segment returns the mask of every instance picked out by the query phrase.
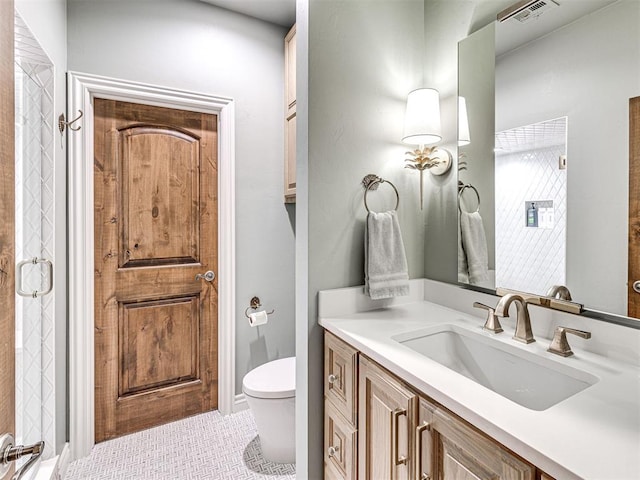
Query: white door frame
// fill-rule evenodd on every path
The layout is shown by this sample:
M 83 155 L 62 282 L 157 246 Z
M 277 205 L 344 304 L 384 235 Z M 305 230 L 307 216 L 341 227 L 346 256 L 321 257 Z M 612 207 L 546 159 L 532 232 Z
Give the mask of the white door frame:
M 218 115 L 218 232 L 218 362 L 218 409 L 224 414 L 233 413 L 235 398 L 235 138 L 234 99 L 190 92 L 70 71 L 67 75 L 69 118 L 75 118 L 79 109 L 85 114 L 76 133 L 67 129 L 69 168 L 68 203 L 69 247 L 69 414 L 71 461 L 88 455 L 95 442 L 94 375 L 94 192 L 93 186 L 94 164 L 93 98 L 103 98 L 214 114 Z

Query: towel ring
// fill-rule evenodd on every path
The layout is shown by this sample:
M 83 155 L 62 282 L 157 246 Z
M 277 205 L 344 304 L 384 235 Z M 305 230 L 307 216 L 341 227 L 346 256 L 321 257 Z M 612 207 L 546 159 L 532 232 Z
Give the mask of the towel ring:
M 475 187 L 470 184 L 468 184 L 460 186 L 458 196 L 458 206 L 459 210 L 461 213 L 463 212 L 462 207 L 462 195 L 464 191 L 468 188 L 472 189 L 475 193 L 477 198 L 477 209 L 473 212 L 464 212 L 467 213 L 474 213 L 479 212 L 481 203 L 480 200 L 480 196 L 478 191 Z
M 397 189 L 393 183 L 376 175 L 370 174 L 365 176 L 362 182 L 365 187 L 364 200 L 364 204 L 366 209 L 368 213 L 372 213 L 367 204 L 367 195 L 370 190 L 376 190 L 379 185 L 385 183 L 389 184 L 393 189 L 395 193 L 396 197 L 396 205 L 394 209 L 396 211 L 398 210 L 399 202 L 399 194 Z

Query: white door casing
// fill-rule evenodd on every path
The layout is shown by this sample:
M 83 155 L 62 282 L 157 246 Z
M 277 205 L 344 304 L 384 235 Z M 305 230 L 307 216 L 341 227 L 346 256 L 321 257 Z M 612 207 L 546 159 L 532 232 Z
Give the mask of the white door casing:
M 219 119 L 218 185 L 219 257 L 219 301 L 218 310 L 219 322 L 218 341 L 219 385 L 218 408 L 222 414 L 233 413 L 237 400 L 235 394 L 235 137 L 234 103 L 232 99 L 70 71 L 67 75 L 68 93 L 68 117 L 75 118 L 79 109 L 84 113 L 81 129 L 68 135 L 69 174 L 68 214 L 69 236 L 69 408 L 69 441 L 72 461 L 89 454 L 94 444 L 94 305 L 94 223 L 93 154 L 94 150 L 93 101 L 95 97 L 217 114 Z

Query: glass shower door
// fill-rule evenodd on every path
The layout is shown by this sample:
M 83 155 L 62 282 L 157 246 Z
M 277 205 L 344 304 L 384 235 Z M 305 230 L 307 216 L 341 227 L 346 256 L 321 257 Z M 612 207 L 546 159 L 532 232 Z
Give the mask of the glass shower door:
M 50 458 L 55 439 L 54 423 L 55 406 L 53 377 L 55 336 L 53 295 L 46 293 L 52 285 L 50 269 L 53 261 L 54 165 L 53 161 L 54 135 L 53 88 L 53 65 L 16 13 L 15 117 L 16 137 L 15 193 L 16 247 L 16 378 L 16 444 L 30 445 L 45 439 L 45 450 L 42 458 Z

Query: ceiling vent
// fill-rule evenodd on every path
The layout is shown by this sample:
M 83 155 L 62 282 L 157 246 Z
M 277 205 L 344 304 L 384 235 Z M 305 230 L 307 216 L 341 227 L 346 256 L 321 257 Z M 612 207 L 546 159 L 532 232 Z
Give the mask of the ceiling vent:
M 560 5 L 553 0 L 525 0 L 515 4 L 499 13 L 497 17 L 499 22 L 504 22 L 511 19 L 517 20 L 522 23 L 532 20 L 538 17 L 548 10 L 558 7 Z

